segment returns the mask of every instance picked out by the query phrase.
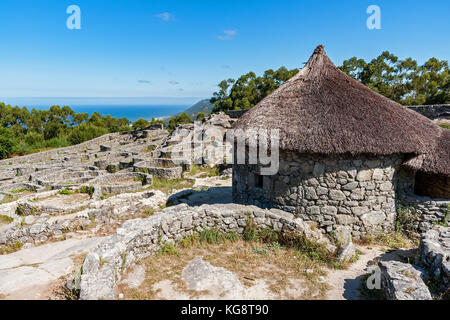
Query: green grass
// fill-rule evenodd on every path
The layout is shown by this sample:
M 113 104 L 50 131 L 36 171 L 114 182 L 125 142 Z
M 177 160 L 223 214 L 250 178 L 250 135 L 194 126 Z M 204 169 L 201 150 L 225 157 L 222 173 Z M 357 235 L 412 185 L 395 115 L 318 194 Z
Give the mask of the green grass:
M 145 153 L 149 153 L 155 150 L 158 147 L 155 145 L 151 145 L 149 146 L 141 151 L 141 152 Z
M 153 213 L 157 212 L 153 209 L 148 209 L 144 210 L 144 215 L 145 217 L 149 217 L 153 215 L 155 214 Z
M 23 246 L 22 242 L 18 241 L 16 241 L 16 242 L 10 245 L 4 246 L 5 247 L 0 247 L 0 255 L 4 255 L 8 254 L 21 250 Z
M 434 225 L 444 226 L 442 227 L 447 227 L 449 226 L 450 212 L 450 203 L 445 210 L 445 215 L 442 221 L 434 223 L 436 224 Z
M 19 188 L 21 189 L 12 190 L 9 192 L 13 194 L 17 194 L 27 191 L 27 190 L 23 188 Z
M 13 196 L 9 195 L 5 195 L 5 196 L 1 202 L 0 203 L 1 204 L 9 203 L 14 201 L 15 200 Z
M 171 243 L 166 243 L 162 245 L 158 253 L 162 255 L 175 255 L 179 256 L 180 254 L 175 245 Z
M 286 232 L 282 233 L 269 228 L 262 229 L 257 227 L 249 216 L 247 224 L 242 235 L 235 233 L 225 233 L 215 228 L 209 229 L 185 238 L 176 244 L 184 248 L 188 248 L 193 246 L 214 245 L 241 240 L 251 243 L 254 242 L 267 244 L 266 248 L 256 253 L 262 255 L 266 254 L 265 250 L 274 250 L 282 248 L 293 248 L 298 255 L 306 257 L 311 260 L 334 269 L 342 269 L 343 265 L 338 260 L 334 253 L 330 252 L 324 245 L 308 239 L 304 235 Z M 177 254 L 176 246 L 172 244 L 164 244 L 159 253 L 168 254 Z
M 58 191 L 58 194 L 63 195 L 72 195 L 74 194 L 74 190 L 73 192 L 72 189 L 68 187 L 65 188 Z
M 175 190 L 178 190 L 188 188 L 192 188 L 195 182 L 193 179 L 184 179 L 184 178 L 168 180 L 157 177 L 154 177 L 153 181 L 152 188 L 153 189 L 159 190 L 166 193 L 169 193 Z
M 79 188 L 78 192 L 81 193 L 88 194 L 91 199 L 95 191 L 95 188 L 92 186 L 83 186 Z
M 14 219 L 6 215 L 0 215 L 0 224 L 8 224 L 13 222 L 14 220 Z
M 212 177 L 219 176 L 220 174 L 219 169 L 216 167 L 211 168 L 207 167 L 204 167 L 194 164 L 192 167 L 190 174 L 191 175 L 195 175 L 199 174 L 199 177 L 202 178 Z
M 439 126 L 446 129 L 450 129 L 450 125 L 448 124 L 439 124 Z

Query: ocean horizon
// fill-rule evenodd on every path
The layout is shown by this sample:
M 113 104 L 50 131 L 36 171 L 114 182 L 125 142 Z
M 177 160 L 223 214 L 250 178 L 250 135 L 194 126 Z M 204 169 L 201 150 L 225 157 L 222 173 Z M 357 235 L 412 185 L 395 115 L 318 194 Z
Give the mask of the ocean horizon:
M 147 120 L 155 118 L 169 117 L 184 111 L 202 98 L 107 98 L 0 98 L 0 102 L 14 106 L 23 107 L 27 107 L 30 111 L 34 108 L 40 110 L 48 110 L 52 105 L 57 105 L 61 107 L 68 106 L 77 113 L 87 113 L 90 115 L 95 112 L 105 115 L 109 115 L 113 117 L 120 118 L 124 117 L 134 122 L 140 118 Z

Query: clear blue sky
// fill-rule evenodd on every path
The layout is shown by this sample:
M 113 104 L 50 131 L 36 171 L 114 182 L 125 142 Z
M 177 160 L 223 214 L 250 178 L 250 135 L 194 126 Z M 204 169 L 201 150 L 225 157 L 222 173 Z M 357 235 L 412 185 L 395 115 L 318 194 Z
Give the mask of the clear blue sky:
M 284 65 L 290 68 L 302 66 L 317 45 L 322 43 L 331 59 L 338 65 L 345 59 L 354 56 L 370 59 L 387 49 L 402 58 L 412 57 L 421 62 L 430 57 L 448 60 L 450 49 L 450 0 L 417 1 L 413 0 L 329 1 L 250 0 L 170 1 L 128 0 L 0 0 L 0 97 L 210 97 L 220 80 L 230 77 L 234 78 L 248 71 L 259 72 Z M 66 8 L 73 3 L 81 7 L 81 30 L 69 30 L 66 26 Z M 373 3 L 381 8 L 381 30 L 367 30 L 367 7 Z

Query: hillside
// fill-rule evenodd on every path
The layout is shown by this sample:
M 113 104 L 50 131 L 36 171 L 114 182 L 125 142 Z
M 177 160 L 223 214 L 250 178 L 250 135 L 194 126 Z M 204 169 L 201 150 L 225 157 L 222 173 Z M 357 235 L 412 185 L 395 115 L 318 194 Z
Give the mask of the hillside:
M 191 119 L 195 119 L 197 116 L 199 112 L 201 112 L 207 115 L 211 112 L 214 106 L 214 104 L 210 103 L 209 99 L 205 99 L 198 102 L 189 108 L 185 111 L 189 116 Z

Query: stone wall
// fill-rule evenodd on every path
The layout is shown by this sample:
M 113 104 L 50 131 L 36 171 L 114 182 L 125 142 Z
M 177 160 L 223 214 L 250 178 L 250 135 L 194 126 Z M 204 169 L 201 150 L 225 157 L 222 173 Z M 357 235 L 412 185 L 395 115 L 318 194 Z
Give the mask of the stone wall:
M 402 196 L 401 203 L 403 207 L 401 214 L 405 214 L 406 225 L 404 227 L 406 231 L 411 232 L 416 237 L 420 235 L 420 234 L 429 230 L 435 225 L 450 220 L 450 199 L 432 199 L 427 197 L 423 197 L 411 194 Z
M 87 255 L 83 264 L 80 288 L 80 299 L 84 300 L 107 299 L 114 299 L 116 286 L 125 270 L 139 261 L 157 252 L 164 243 L 172 243 L 191 235 L 195 232 L 200 232 L 208 229 L 215 228 L 223 232 L 229 232 L 242 233 L 248 222 L 248 216 L 252 217 L 256 226 L 263 228 L 270 227 L 277 231 L 295 232 L 324 245 L 333 253 L 337 249 L 316 228 L 311 228 L 310 224 L 299 219 L 295 219 L 289 214 L 276 209 L 266 210 L 251 206 L 245 206 L 233 204 L 215 205 L 203 205 L 199 207 L 190 207 L 185 204 L 181 204 L 177 206 L 167 208 L 150 218 L 130 220 L 125 222 L 115 235 L 109 237 L 104 241 L 92 252 Z
M 450 296 L 450 228 L 448 227 L 437 226 L 432 230 L 430 230 L 423 234 L 420 243 L 420 253 L 421 261 L 424 266 L 441 286 L 436 289 L 445 294 L 448 299 Z
M 19 157 L 0 160 L 0 164 L 7 164 L 12 163 L 13 165 L 31 162 L 45 161 L 52 157 L 60 155 L 65 152 L 78 151 L 91 148 L 97 148 L 99 144 L 108 142 L 116 137 L 120 136 L 120 133 L 110 133 L 102 136 L 82 143 L 77 145 L 61 148 L 54 149 L 37 153 L 32 154 Z
M 402 161 L 402 156 L 395 155 L 376 158 L 359 156 L 359 158 L 327 157 L 280 152 L 280 168 L 278 174 L 271 176 L 258 176 L 259 171 L 257 166 L 249 165 L 233 165 L 233 199 L 236 203 L 249 204 L 265 207 L 274 207 L 291 213 L 305 220 L 314 221 L 328 233 L 342 227 L 351 228 L 354 237 L 358 237 L 368 230 L 373 231 L 379 229 L 387 231 L 394 229 L 396 212 L 396 194 L 398 187 L 398 168 Z M 414 183 L 401 183 L 401 190 L 410 187 Z

